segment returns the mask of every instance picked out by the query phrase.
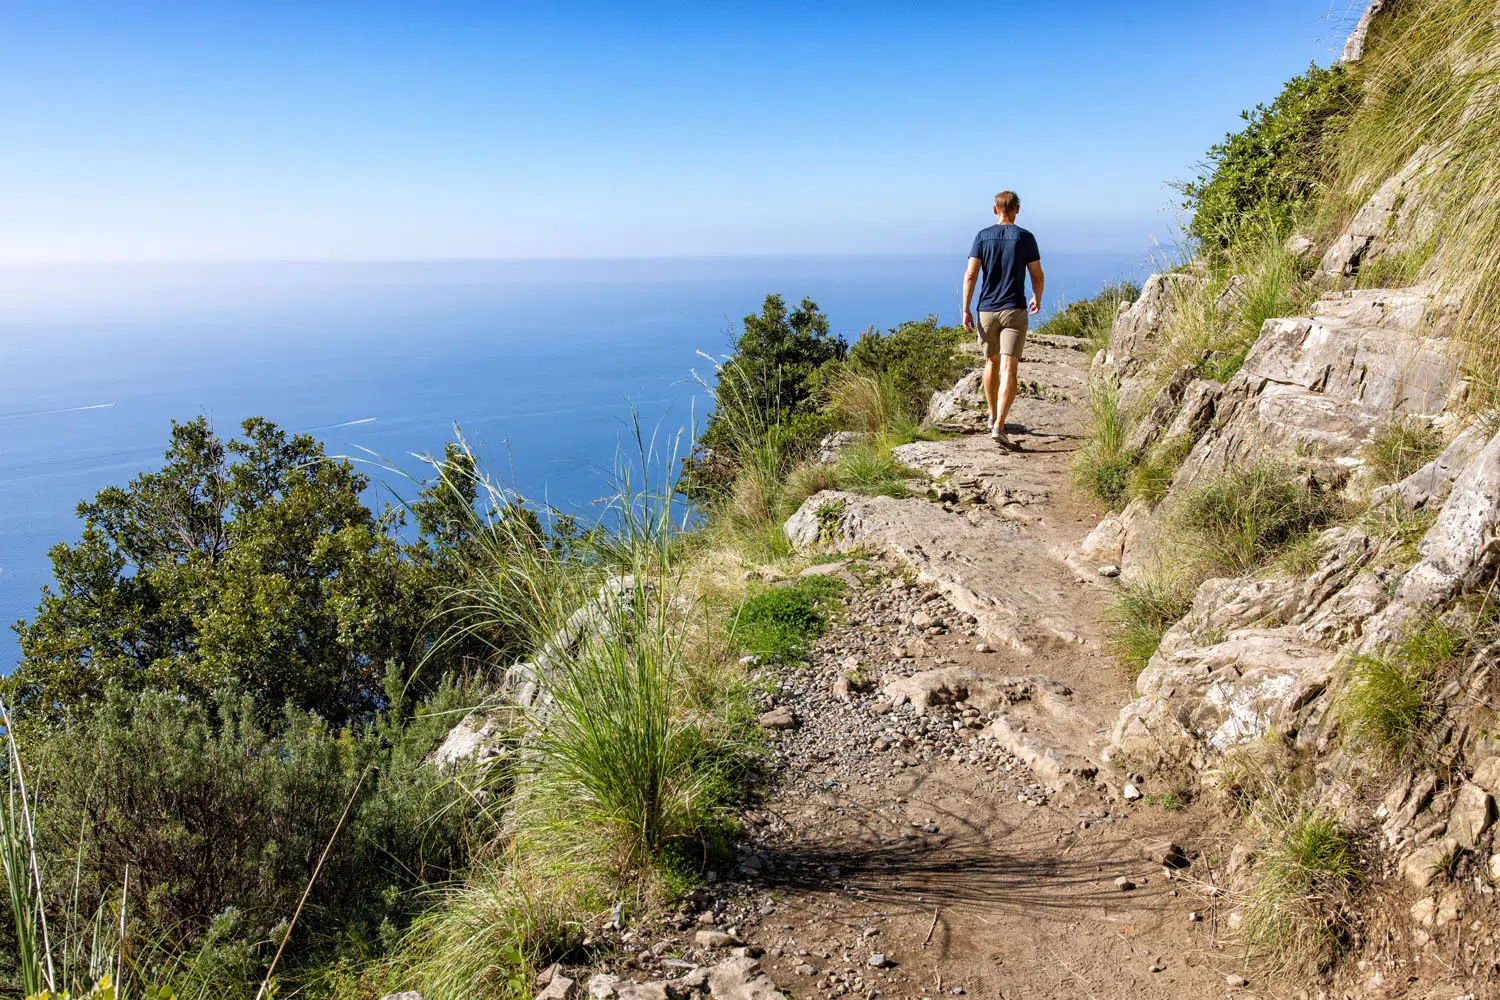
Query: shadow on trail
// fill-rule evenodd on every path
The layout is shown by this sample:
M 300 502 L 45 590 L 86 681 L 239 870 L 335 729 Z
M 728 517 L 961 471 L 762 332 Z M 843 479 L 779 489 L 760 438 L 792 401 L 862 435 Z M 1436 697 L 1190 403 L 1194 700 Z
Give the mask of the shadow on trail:
M 1069 856 L 1050 842 L 1028 844 L 1010 836 L 1000 843 L 954 842 L 920 842 L 876 845 L 865 842 L 809 842 L 779 847 L 768 852 L 772 862 L 757 880 L 757 886 L 797 893 L 829 893 L 856 897 L 885 908 L 931 911 L 936 907 L 956 910 L 1063 911 L 1118 902 L 1121 894 L 1111 883 L 1117 868 L 1140 867 L 1139 854 L 1130 850 L 1130 843 L 1092 844 L 1078 856 Z

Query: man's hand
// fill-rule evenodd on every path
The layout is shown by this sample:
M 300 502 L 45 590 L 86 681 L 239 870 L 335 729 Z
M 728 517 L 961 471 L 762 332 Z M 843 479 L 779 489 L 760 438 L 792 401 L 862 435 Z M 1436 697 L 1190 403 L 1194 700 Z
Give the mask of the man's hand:
M 1035 295 L 1033 295 L 1028 302 L 1028 313 L 1033 315 L 1039 313 L 1040 307 L 1039 298 Z
M 965 309 L 962 320 L 962 326 L 965 331 L 974 332 L 975 328 L 973 313 Z

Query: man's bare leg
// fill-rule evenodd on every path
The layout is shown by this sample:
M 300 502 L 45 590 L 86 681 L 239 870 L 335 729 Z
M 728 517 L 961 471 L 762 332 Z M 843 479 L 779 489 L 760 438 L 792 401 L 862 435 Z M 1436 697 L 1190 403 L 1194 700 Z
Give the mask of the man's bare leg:
M 982 378 L 984 391 L 988 405 L 990 425 L 994 426 L 999 407 L 998 403 L 1000 384 L 1001 356 L 986 357 L 984 365 Z
M 992 413 L 996 412 L 996 395 L 998 395 L 998 426 L 1002 432 L 1017 393 L 1017 381 L 1019 360 L 1016 355 L 1003 355 L 998 358 L 987 360 L 986 373 L 986 390 L 989 396 Z M 998 393 L 989 389 L 989 378 L 991 370 L 990 363 L 995 363 L 999 371 Z

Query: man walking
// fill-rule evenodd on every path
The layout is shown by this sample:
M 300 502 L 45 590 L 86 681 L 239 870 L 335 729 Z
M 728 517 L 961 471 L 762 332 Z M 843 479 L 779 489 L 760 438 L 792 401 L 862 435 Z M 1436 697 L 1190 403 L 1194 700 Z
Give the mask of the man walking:
M 1014 223 L 1020 207 L 1020 199 L 1013 191 L 1003 191 L 995 197 L 993 210 L 999 222 L 980 231 L 972 242 L 963 287 L 963 326 L 966 331 L 976 330 L 970 303 L 982 269 L 983 283 L 978 305 L 978 338 L 984 346 L 985 359 L 983 382 L 990 418 L 990 437 L 1005 447 L 1016 448 L 1005 432 L 1005 422 L 1017 393 L 1017 378 L 1028 327 L 1028 314 L 1038 313 L 1045 280 L 1034 234 Z M 1028 302 L 1025 294 L 1025 275 L 1030 273 L 1032 294 Z

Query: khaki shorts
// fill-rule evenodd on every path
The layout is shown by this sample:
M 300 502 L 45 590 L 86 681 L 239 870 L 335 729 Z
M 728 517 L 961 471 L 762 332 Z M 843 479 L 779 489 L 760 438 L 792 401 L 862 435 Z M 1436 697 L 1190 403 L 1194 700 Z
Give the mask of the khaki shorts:
M 1014 356 L 1020 361 L 1024 348 L 1028 326 L 1028 313 L 1026 308 L 1014 308 L 997 311 L 980 311 L 978 315 L 981 338 L 984 344 L 986 359 L 999 355 Z

